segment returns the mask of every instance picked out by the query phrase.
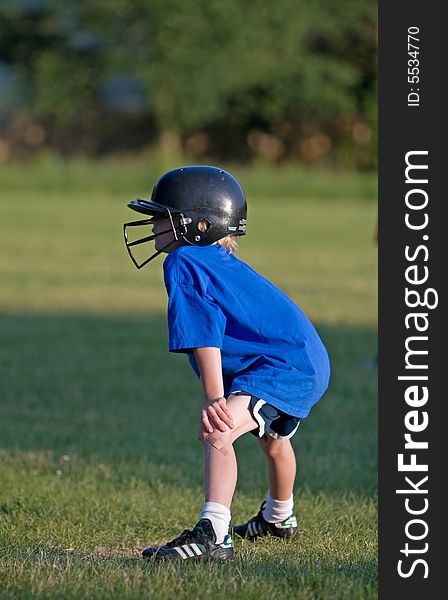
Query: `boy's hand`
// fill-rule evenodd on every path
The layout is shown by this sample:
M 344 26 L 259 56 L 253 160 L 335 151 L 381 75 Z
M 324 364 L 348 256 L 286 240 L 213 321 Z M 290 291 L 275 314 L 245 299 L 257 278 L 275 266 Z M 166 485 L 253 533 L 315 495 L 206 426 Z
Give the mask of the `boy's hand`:
M 204 407 L 201 413 L 201 423 L 206 433 L 212 433 L 216 429 L 222 432 L 226 432 L 226 427 L 233 429 L 234 425 L 232 414 L 226 405 L 226 399 L 222 397 L 220 398 L 216 398 L 207 402 Z

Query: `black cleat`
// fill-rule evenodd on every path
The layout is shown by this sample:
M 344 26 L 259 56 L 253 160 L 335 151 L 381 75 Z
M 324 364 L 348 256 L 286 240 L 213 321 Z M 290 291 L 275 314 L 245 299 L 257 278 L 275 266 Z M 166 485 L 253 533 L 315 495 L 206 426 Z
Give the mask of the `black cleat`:
M 216 544 L 216 536 L 210 519 L 201 519 L 192 530 L 186 530 L 179 536 L 163 546 L 156 546 L 145 549 L 142 553 L 143 557 L 156 560 L 187 560 L 185 559 L 220 561 L 228 559 L 232 557 L 234 553 L 234 549 L 231 534 L 227 535 L 221 544 Z
M 265 506 L 265 502 L 263 502 L 257 515 L 252 518 L 246 523 L 237 525 L 233 528 L 233 532 L 240 537 L 252 541 L 258 540 L 257 538 L 269 535 L 280 538 L 287 539 L 292 539 L 297 535 L 298 531 L 297 521 L 296 517 L 292 515 L 282 522 L 276 523 L 271 523 L 265 520 L 262 513 Z

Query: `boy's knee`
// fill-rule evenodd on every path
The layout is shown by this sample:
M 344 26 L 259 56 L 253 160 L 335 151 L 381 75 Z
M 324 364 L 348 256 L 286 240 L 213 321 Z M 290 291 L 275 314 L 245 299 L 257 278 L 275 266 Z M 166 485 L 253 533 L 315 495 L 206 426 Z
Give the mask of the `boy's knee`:
M 202 442 L 205 449 L 209 445 L 224 455 L 229 454 L 233 441 L 232 437 L 231 432 L 224 432 L 217 431 L 210 433 L 204 432 L 201 436 Z
M 203 444 L 207 443 L 207 439 L 210 434 L 206 432 L 202 432 L 199 437 L 200 437 L 200 440 L 202 443 Z
M 222 432 L 218 430 L 214 430 L 213 433 L 203 432 L 202 432 L 200 437 L 202 442 L 206 442 L 210 436 L 214 438 L 220 439 L 224 443 L 232 443 L 233 441 L 232 430 L 227 430 L 229 431 Z
M 260 438 L 260 444 L 262 448 L 266 455 L 272 458 L 275 458 L 282 454 L 289 445 L 291 441 L 287 440 L 275 439 L 269 436 L 265 436 L 264 438 Z

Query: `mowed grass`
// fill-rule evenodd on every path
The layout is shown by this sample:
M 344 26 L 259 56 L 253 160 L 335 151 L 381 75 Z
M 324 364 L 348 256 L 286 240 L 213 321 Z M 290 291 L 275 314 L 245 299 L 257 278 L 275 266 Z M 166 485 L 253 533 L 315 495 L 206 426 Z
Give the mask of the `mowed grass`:
M 127 167 L 111 171 L 102 165 L 84 165 L 68 186 L 63 171 L 39 173 L 34 167 L 0 174 L 0 211 L 0 598 L 229 598 L 372 599 L 377 597 L 376 554 L 376 370 L 371 366 L 376 353 L 376 249 L 372 240 L 377 214 L 370 181 L 359 178 L 322 176 L 273 172 L 239 170 L 238 175 L 249 190 L 249 234 L 241 243 L 240 256 L 280 286 L 298 302 L 315 323 L 330 352 L 334 373 L 329 391 L 303 423 L 293 441 L 300 464 L 295 493 L 301 535 L 289 545 L 270 538 L 253 544 L 236 540 L 237 558 L 223 565 L 151 565 L 139 558 L 139 551 L 148 544 L 167 541 L 195 523 L 202 501 L 202 454 L 195 436 L 202 392 L 183 356 L 168 355 L 161 259 L 138 273 L 130 262 L 122 243 L 121 224 L 136 217 L 124 204 L 145 190 L 133 189 Z M 255 514 L 266 492 L 265 466 L 254 436 L 245 436 L 236 443 L 240 476 L 232 510 L 234 523 Z M 148 174 L 148 192 L 155 174 Z

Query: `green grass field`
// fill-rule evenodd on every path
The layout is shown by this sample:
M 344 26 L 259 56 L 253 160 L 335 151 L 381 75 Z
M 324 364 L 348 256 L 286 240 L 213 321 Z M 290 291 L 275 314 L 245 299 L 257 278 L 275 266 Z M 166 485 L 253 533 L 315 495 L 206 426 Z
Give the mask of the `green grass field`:
M 201 402 L 201 389 L 183 356 L 168 355 L 161 259 L 138 273 L 127 256 L 121 234 L 122 222 L 135 218 L 125 203 L 145 191 L 156 173 L 148 173 L 146 167 L 116 164 L 29 165 L 0 168 L 0 598 L 103 599 L 229 598 L 370 599 L 377 598 L 376 471 L 376 371 L 370 364 L 376 353 L 376 249 L 372 239 L 376 220 L 375 185 L 373 177 L 330 174 L 238 169 L 237 174 L 249 193 L 249 234 L 241 243 L 240 257 L 284 289 L 311 316 L 328 348 L 333 366 L 332 386 L 293 439 L 300 467 L 295 492 L 301 536 L 289 545 L 270 538 L 254 544 L 236 541 L 237 557 L 223 565 L 186 564 L 154 566 L 139 559 L 139 551 L 150 543 L 163 542 L 194 524 L 202 502 L 202 454 L 195 436 Z M 267 490 L 263 458 L 252 435 L 238 440 L 239 480 L 232 511 L 234 523 L 255 514 Z

